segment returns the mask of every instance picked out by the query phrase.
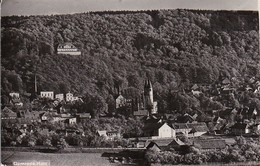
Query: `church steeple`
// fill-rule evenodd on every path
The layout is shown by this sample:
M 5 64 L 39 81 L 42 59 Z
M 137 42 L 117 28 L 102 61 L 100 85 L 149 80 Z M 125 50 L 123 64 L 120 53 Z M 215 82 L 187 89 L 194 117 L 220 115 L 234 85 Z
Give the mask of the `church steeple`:
M 153 90 L 151 81 L 148 78 L 146 81 L 145 79 L 144 90 L 144 108 L 148 110 L 151 115 L 153 112 L 153 102 L 154 104 L 153 99 Z

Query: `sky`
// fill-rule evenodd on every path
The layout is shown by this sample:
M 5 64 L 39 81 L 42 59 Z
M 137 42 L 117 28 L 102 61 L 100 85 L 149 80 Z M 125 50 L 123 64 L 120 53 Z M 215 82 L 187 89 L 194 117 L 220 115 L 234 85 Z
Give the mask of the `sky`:
M 174 9 L 178 8 L 187 9 L 197 9 L 220 10 L 258 10 L 259 3 L 258 0 L 2 0 L 1 9 L 1 16 L 20 15 L 40 15 L 61 14 L 65 14 L 78 13 L 92 11 L 117 10 L 140 10 L 163 9 Z

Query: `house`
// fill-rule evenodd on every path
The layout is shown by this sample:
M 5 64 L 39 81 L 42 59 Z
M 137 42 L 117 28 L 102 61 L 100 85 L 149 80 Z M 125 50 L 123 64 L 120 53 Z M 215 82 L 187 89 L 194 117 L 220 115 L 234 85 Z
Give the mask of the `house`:
M 146 149 L 148 150 L 157 151 L 157 152 L 161 151 L 161 149 L 155 142 L 151 142 L 147 145 Z
M 250 132 L 249 128 L 249 124 L 243 123 L 236 123 L 232 126 L 231 127 L 231 133 L 235 135 L 241 135 L 248 134 Z
M 132 112 L 134 113 L 132 114 L 136 117 L 140 117 L 141 118 L 149 115 L 149 111 L 144 109 L 141 109 L 137 111 Z
M 148 140 L 144 139 L 146 140 L 139 139 L 135 141 L 134 140 L 134 145 L 132 145 L 132 147 L 139 148 L 145 148 L 146 146 L 146 141 Z
M 152 142 L 152 144 L 155 143 L 161 150 L 164 149 L 168 149 L 168 145 L 174 140 L 172 139 L 166 138 L 168 139 L 151 139 L 147 140 L 146 145 L 146 149 L 150 144 L 150 147 Z
M 249 120 L 253 118 L 253 119 L 257 118 L 255 117 L 258 116 L 258 112 L 256 108 L 254 107 L 249 107 L 251 108 L 247 107 L 242 108 L 244 109 L 239 110 L 238 114 L 242 115 L 243 119 L 245 119 Z
M 195 122 L 195 121 L 194 117 L 190 115 L 187 113 L 183 114 L 185 115 L 181 115 L 176 118 L 176 122 L 179 123 L 191 123 Z
M 41 98 L 45 98 L 52 99 L 53 101 L 54 97 L 54 92 L 50 91 L 42 91 L 41 93 L 40 91 L 40 96 Z
M 198 95 L 202 94 L 202 92 L 195 90 L 193 90 L 191 91 L 194 96 L 200 96 Z
M 193 129 L 191 128 L 185 123 L 176 123 L 172 124 L 172 125 L 176 132 L 176 135 L 184 135 L 188 137 L 189 132 Z
M 187 123 L 187 125 L 190 129 L 191 127 L 191 131 L 190 131 L 188 136 L 191 137 L 198 137 L 208 132 L 209 130 L 206 124 L 207 123 L 202 122 L 200 123 Z
M 76 114 L 77 122 L 81 122 L 87 119 L 91 119 L 91 117 L 90 113 L 78 113 Z
M 66 118 L 65 123 L 70 124 L 76 124 L 77 120 L 76 122 L 76 118 L 72 117 L 67 119 Z
M 225 148 L 226 147 L 226 143 L 225 140 L 219 139 L 195 139 L 193 142 L 193 146 L 197 147 L 198 148 L 203 151 L 219 150 L 221 150 Z
M 196 84 L 195 84 L 191 87 L 192 88 L 190 89 L 195 91 L 199 89 L 199 86 Z
M 117 137 L 120 137 L 121 136 L 119 132 L 117 131 L 110 131 L 102 130 L 98 130 L 97 132 L 99 136 L 103 136 L 106 140 L 112 140 Z
M 61 114 L 53 114 L 52 117 L 52 121 L 50 122 L 58 122 L 63 120 L 60 115 Z
M 20 100 L 20 98 L 17 98 L 15 97 L 11 99 L 10 102 L 12 105 L 18 106 L 22 107 L 23 105 L 23 104 Z
M 166 123 L 155 123 L 153 124 L 149 124 L 145 125 L 143 130 L 145 138 L 146 137 L 151 137 L 153 139 L 163 138 L 167 138 L 176 137 L 176 131 Z
M 121 137 L 120 133 L 117 131 L 107 131 L 106 133 L 109 140 L 112 140 L 117 137 Z
M 107 137 L 106 130 L 98 130 L 97 132 L 99 136 L 102 136 Z
M 68 92 L 66 95 L 66 102 L 71 102 L 79 100 L 79 97 L 74 97 L 72 93 Z
M 17 113 L 17 117 L 22 119 L 21 120 L 21 121 L 32 122 L 36 122 L 40 121 L 40 117 L 39 115 L 40 113 L 36 111 L 22 110 L 21 110 Z
M 73 44 L 69 43 L 62 43 L 64 44 L 59 44 L 57 48 L 57 54 L 61 54 L 74 55 L 81 55 L 81 51 L 78 50 Z
M 224 87 L 221 89 L 221 93 L 224 94 L 229 95 L 227 94 L 232 94 L 234 92 L 234 88 L 230 87 Z
M 69 121 L 67 119 L 73 118 L 72 117 L 72 115 L 68 113 L 63 113 L 59 115 L 61 116 L 60 117 L 61 121 L 66 121 L 67 120 L 68 123 Z M 76 121 L 76 118 L 75 119 Z
M 173 138 L 175 139 L 170 138 L 172 139 L 155 139 L 147 140 L 146 143 L 146 149 L 153 149 L 155 147 L 155 150 L 158 150 L 158 148 L 161 150 L 166 150 L 172 148 L 179 148 L 181 146 L 185 145 L 182 141 L 176 138 L 177 139 Z M 156 146 L 154 146 L 155 144 Z
M 10 92 L 12 93 L 9 93 L 9 96 L 12 98 L 16 98 L 20 99 L 19 93 L 14 92 Z
M 144 122 L 145 124 L 149 124 L 162 123 L 162 119 L 155 117 L 157 116 L 151 115 L 149 117 L 148 115 L 145 119 L 144 117 Z
M 259 136 L 260 132 L 260 124 L 254 124 L 250 126 L 249 129 L 250 133 L 254 134 L 258 134 Z
M 170 144 L 168 144 L 168 148 L 172 148 L 177 149 L 175 148 L 180 148 L 180 147 L 185 145 L 186 144 L 179 139 L 177 137 L 175 140 L 174 138 Z
M 120 108 L 125 106 L 126 102 L 126 100 L 121 94 L 117 97 L 116 98 L 115 102 L 116 100 L 116 109 Z
M 174 115 L 172 114 L 166 113 L 163 115 L 163 119 L 166 120 L 173 120 L 174 119 Z
M 8 120 L 12 119 L 16 119 L 17 117 L 17 113 L 13 112 L 10 108 L 6 107 L 4 107 L 4 108 L 1 112 L 1 119 L 10 119 Z
M 58 99 L 60 101 L 64 100 L 64 94 L 56 94 L 55 97 L 55 99 Z
M 40 120 L 43 122 L 49 121 L 53 120 L 53 119 L 52 115 L 48 112 L 44 112 L 39 115 L 40 116 Z

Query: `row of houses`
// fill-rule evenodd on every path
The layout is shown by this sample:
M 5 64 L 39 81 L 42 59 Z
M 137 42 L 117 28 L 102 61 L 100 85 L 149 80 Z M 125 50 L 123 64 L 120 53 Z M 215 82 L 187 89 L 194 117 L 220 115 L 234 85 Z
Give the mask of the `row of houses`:
M 43 98 L 47 98 L 52 100 L 57 99 L 60 101 L 66 100 L 64 101 L 69 102 L 71 102 L 79 100 L 83 100 L 79 97 L 75 96 L 71 93 L 69 92 L 65 94 L 65 95 L 61 93 L 62 94 L 55 94 L 55 95 L 54 97 L 54 92 L 52 91 L 41 91 L 40 93 L 40 97 Z
M 181 139 L 176 138 L 174 139 L 167 139 L 149 140 L 145 141 L 144 144 L 141 144 L 141 147 L 155 151 L 169 150 L 174 149 L 178 151 L 184 151 L 188 149 L 190 147 L 194 147 L 198 148 L 202 151 L 221 150 L 227 147 L 229 145 L 222 139 L 195 139 L 191 141 L 193 143 L 185 143 L 180 140 Z
M 29 123 L 35 122 L 50 123 L 61 122 L 66 124 L 70 124 L 79 123 L 85 120 L 86 119 L 90 119 L 91 117 L 90 113 L 77 113 L 73 114 L 67 113 L 58 113 L 55 111 L 52 112 L 48 111 L 36 111 L 24 110 L 20 110 L 16 112 L 12 111 L 10 108 L 6 107 L 3 110 L 2 108 L 1 117 L 2 121 L 7 121 L 15 123 L 17 122 L 27 124 L 31 124 Z

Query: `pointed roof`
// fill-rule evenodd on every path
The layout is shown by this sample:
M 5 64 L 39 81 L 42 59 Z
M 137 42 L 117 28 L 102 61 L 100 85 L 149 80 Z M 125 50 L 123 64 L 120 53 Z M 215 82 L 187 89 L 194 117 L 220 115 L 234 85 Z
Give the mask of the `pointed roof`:
M 201 122 L 203 123 L 187 123 L 187 126 L 190 128 L 192 128 L 192 131 L 195 132 L 208 132 L 209 130 L 206 124 L 207 123 Z
M 152 84 L 149 78 L 146 80 L 145 81 L 144 88 L 152 88 Z
M 11 108 L 6 107 L 2 110 L 1 115 L 2 118 L 13 117 L 17 117 L 17 114 L 10 109 Z
M 173 139 L 171 143 L 170 142 L 169 146 L 179 146 L 184 145 L 186 144 L 179 139 Z
M 105 130 L 98 130 L 97 132 L 99 136 L 103 136 L 101 135 L 106 136 L 107 136 L 107 131 Z
M 166 147 L 174 140 L 172 139 L 155 139 L 151 140 L 147 140 L 147 143 L 145 144 L 148 144 L 147 148 L 151 143 L 155 143 L 158 147 Z
M 195 84 L 191 87 L 192 90 L 196 90 L 200 87 L 196 84 Z
M 154 149 L 152 150 L 160 151 L 160 149 L 159 145 L 156 145 L 158 144 L 154 142 L 150 142 L 147 146 L 146 149 Z

